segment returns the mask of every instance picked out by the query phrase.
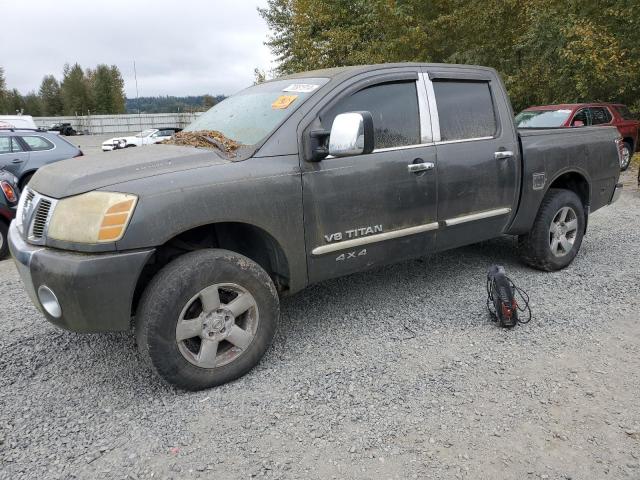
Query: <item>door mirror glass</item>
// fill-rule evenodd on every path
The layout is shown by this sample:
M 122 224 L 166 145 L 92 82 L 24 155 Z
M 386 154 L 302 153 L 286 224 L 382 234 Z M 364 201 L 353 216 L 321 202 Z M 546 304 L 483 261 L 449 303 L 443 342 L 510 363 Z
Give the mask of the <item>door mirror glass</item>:
M 368 112 L 360 111 L 362 112 L 353 112 L 343 113 L 336 116 L 333 122 L 330 134 L 329 145 L 329 155 L 336 157 L 350 156 L 371 153 L 374 148 L 374 139 L 373 120 L 372 115 Z
M 577 127 L 581 127 L 585 125 L 583 121 L 579 120 L 574 120 L 572 126 Z

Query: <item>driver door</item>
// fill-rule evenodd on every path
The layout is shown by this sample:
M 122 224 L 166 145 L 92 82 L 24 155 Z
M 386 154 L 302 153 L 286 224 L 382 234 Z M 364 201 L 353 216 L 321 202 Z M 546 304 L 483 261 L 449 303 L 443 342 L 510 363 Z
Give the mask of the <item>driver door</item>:
M 318 121 L 324 130 L 330 131 L 335 116 L 345 112 L 366 111 L 372 113 L 375 139 L 373 153 L 334 158 L 328 157 L 319 162 L 301 161 L 302 168 L 305 232 L 308 263 L 309 281 L 315 282 L 412 257 L 421 256 L 435 247 L 435 233 L 438 228 L 436 202 L 436 151 L 431 139 L 431 128 L 422 77 L 409 69 L 402 74 L 384 75 L 352 84 L 336 96 L 319 115 Z

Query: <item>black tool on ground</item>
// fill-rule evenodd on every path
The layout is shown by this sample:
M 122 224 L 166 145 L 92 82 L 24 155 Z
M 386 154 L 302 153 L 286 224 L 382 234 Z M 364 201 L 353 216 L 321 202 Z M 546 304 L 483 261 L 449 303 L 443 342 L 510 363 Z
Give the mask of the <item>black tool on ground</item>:
M 487 278 L 487 307 L 493 319 L 498 322 L 500 326 L 507 328 L 512 328 L 518 323 L 526 324 L 531 320 L 532 314 L 529 305 L 529 297 L 527 293 L 516 285 L 506 274 L 504 267 L 497 265 L 493 265 L 488 269 Z M 526 319 L 520 317 L 520 313 L 526 313 Z M 516 297 L 520 299 L 519 303 Z

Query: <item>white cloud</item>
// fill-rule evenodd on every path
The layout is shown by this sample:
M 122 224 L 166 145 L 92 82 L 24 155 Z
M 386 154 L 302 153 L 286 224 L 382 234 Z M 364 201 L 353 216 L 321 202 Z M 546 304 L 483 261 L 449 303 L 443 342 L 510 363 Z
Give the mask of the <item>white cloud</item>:
M 163 0 L 106 0 L 102 1 L 66 0 L 63 4 L 41 0 L 25 2 L 3 2 L 3 25 L 0 31 L 0 43 L 3 47 L 0 64 L 4 68 L 8 88 L 16 88 L 23 93 L 38 89 L 44 75 L 53 74 L 60 80 L 64 63 L 80 63 L 84 69 L 102 63 L 118 65 L 124 78 L 127 96 L 135 97 L 133 59 L 136 63 L 140 95 L 230 94 L 252 83 L 254 67 L 269 70 L 274 67 L 272 55 L 264 44 L 269 33 L 265 23 L 257 12 L 257 6 L 264 7 L 267 0 L 210 1 L 196 0 L 169 1 Z

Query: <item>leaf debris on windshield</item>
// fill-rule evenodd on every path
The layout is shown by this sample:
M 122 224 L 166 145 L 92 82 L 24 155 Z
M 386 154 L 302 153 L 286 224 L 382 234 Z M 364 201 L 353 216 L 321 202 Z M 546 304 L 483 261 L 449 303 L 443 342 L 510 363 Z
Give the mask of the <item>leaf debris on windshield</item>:
M 214 146 L 223 152 L 229 155 L 234 155 L 241 144 L 227 137 L 219 131 L 211 130 L 204 130 L 200 131 L 182 131 L 177 133 L 170 139 L 164 141 L 161 143 L 183 146 L 190 146 L 202 148 L 210 148 Z

